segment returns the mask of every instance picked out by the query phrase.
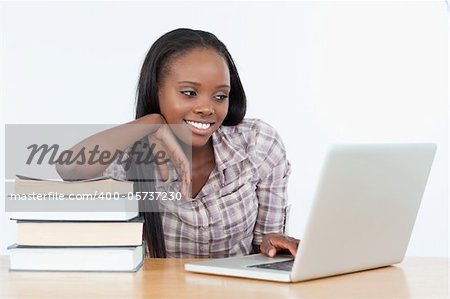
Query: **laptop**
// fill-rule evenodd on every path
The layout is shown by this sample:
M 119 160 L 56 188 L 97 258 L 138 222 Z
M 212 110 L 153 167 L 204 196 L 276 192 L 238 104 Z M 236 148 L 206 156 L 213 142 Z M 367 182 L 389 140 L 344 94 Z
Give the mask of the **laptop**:
M 185 264 L 185 271 L 286 282 L 296 282 L 378 268 L 400 263 L 404 258 L 436 151 L 436 144 L 371 144 L 337 145 L 331 146 L 324 161 L 312 208 L 295 259 L 291 255 L 278 256 L 272 258 L 259 254 L 194 262 Z

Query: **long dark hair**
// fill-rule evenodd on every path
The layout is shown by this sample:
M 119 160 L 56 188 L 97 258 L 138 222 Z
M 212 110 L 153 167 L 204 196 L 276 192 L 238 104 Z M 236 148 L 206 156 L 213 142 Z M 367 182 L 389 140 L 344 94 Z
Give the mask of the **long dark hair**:
M 204 31 L 181 28 L 166 33 L 154 42 L 146 56 L 140 74 L 136 96 L 136 119 L 149 114 L 161 114 L 160 110 L 158 94 L 158 83 L 168 70 L 170 63 L 173 59 L 181 56 L 194 49 L 203 48 L 214 50 L 226 60 L 230 74 L 230 83 L 229 106 L 227 115 L 223 122 L 224 126 L 231 126 L 239 124 L 245 116 L 246 110 L 246 96 L 236 67 L 232 58 L 225 45 L 214 34 Z M 145 220 L 144 227 L 144 238 L 149 253 L 151 257 L 166 257 L 166 253 L 161 220 L 159 213 L 153 212 L 147 212 L 148 208 L 140 211 Z M 135 182 L 135 192 L 155 190 L 154 183 L 149 180 L 141 180 Z M 146 169 L 142 169 L 142 164 L 131 168 L 133 175 L 139 175 L 152 170 Z

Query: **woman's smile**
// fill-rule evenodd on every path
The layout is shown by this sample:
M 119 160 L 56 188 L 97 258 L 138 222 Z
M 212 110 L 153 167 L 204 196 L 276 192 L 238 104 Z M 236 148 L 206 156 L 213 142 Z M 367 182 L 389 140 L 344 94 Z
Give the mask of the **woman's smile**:
M 189 120 L 185 120 L 186 124 L 188 125 L 191 130 L 193 134 L 195 134 L 203 136 L 208 136 L 212 134 L 215 131 L 214 122 L 197 121 Z
M 198 122 L 189 120 L 185 120 L 186 123 L 194 127 L 195 128 L 202 130 L 206 130 L 210 128 L 214 123 L 206 122 Z

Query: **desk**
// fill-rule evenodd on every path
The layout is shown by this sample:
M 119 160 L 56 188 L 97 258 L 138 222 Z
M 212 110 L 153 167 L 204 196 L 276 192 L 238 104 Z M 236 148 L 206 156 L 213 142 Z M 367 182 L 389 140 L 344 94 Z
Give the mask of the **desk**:
M 259 298 L 359 298 L 424 298 L 428 299 L 441 298 L 448 298 L 448 278 L 449 260 L 442 258 L 406 258 L 404 262 L 396 266 L 298 283 L 284 283 L 266 282 L 240 278 L 233 278 L 184 272 L 183 264 L 193 259 L 146 259 L 143 269 L 136 273 L 103 273 L 27 272 L 8 272 L 9 258 L 5 256 L 0 256 L 0 298 L 56 298 L 60 299 L 81 298 L 193 298 Z

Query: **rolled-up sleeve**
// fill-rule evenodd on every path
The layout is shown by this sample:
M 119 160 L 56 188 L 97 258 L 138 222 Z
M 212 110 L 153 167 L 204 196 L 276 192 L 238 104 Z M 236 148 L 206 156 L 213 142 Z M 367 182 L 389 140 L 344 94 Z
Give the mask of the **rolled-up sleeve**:
M 116 159 L 103 171 L 102 176 L 104 176 L 119 180 L 127 180 L 127 175 L 123 165 L 119 163 L 118 159 Z M 130 150 L 128 147 L 125 151 L 124 156 L 124 160 L 129 159 L 129 155 L 128 154 Z

